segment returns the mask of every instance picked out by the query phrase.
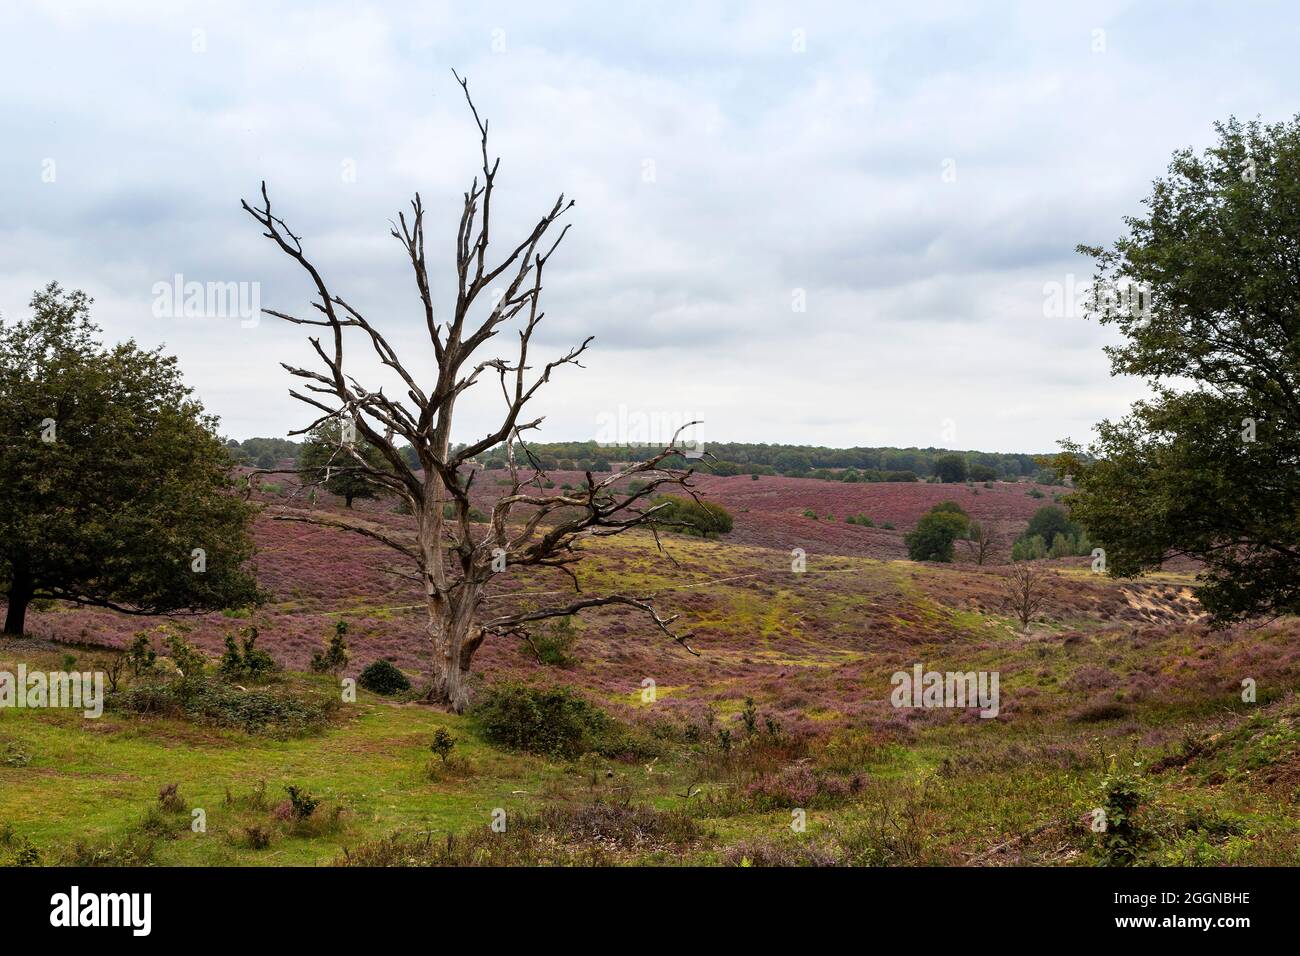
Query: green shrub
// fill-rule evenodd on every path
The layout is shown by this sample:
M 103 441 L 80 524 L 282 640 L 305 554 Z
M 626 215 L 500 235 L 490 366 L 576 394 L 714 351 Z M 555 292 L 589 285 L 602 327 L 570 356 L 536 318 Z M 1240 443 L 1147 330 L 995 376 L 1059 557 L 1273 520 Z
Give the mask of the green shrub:
M 240 729 L 250 733 L 281 737 L 300 736 L 322 730 L 340 703 L 334 696 L 315 699 L 264 690 L 242 691 L 225 682 L 201 677 L 167 681 L 153 680 L 133 686 L 123 692 L 106 696 L 106 708 L 145 715 L 177 717 L 208 725 Z
M 285 788 L 289 797 L 291 812 L 294 819 L 300 821 L 310 818 L 315 812 L 321 801 L 309 793 L 293 785 L 289 785 Z
M 1102 804 L 1100 808 L 1105 826 L 1100 838 L 1102 862 L 1110 866 L 1129 866 L 1134 864 L 1143 846 L 1150 837 L 1140 823 L 1139 810 L 1145 798 L 1145 792 L 1137 778 L 1113 765 L 1102 783 Z
M 157 655 L 146 632 L 141 631 L 136 633 L 125 655 L 126 665 L 132 675 L 138 677 L 153 673 L 156 668 Z
M 258 631 L 256 627 L 251 626 L 246 629 L 243 641 L 237 644 L 234 636 L 228 634 L 225 639 L 225 651 L 219 663 L 219 673 L 227 680 L 249 679 L 254 680 L 264 679 L 280 669 L 280 665 L 266 652 L 255 647 Z
M 617 727 L 610 717 L 579 694 L 566 687 L 538 688 L 511 682 L 493 684 L 472 711 L 489 742 L 510 749 L 554 756 L 575 757 L 590 751 L 605 752 L 616 748 Z
M 363 669 L 358 678 L 358 684 L 365 689 L 384 695 L 391 695 L 409 690 L 411 685 L 407 677 L 390 661 L 382 659 L 373 662 Z
M 1092 545 L 1086 532 L 1077 523 L 1070 521 L 1064 509 L 1055 505 L 1046 505 L 1036 511 L 1025 530 L 1013 545 L 1013 560 L 1040 559 L 1046 557 L 1059 558 L 1074 555 L 1085 555 L 1091 553 Z
M 439 727 L 435 733 L 430 749 L 434 754 L 438 756 L 445 766 L 456 745 L 456 739 L 445 727 Z
M 1057 532 L 1053 538 L 1051 547 L 1048 552 L 1050 557 L 1054 559 L 1068 556 L 1073 553 L 1073 537 L 1068 538 L 1064 533 Z
M 328 673 L 336 675 L 344 669 L 350 660 L 350 655 L 345 637 L 349 626 L 346 621 L 340 619 L 335 622 L 334 629 L 324 649 L 313 654 L 310 665 L 313 672 L 322 673 Z
M 184 634 L 178 630 L 172 630 L 165 639 L 173 663 L 186 679 L 196 679 L 201 678 L 206 668 L 207 658 L 185 638 Z M 167 630 L 164 626 L 160 631 Z
M 702 502 L 689 498 L 670 496 L 657 496 L 651 503 L 662 508 L 651 519 L 655 526 L 685 534 L 714 539 L 733 530 L 733 517 L 723 506 L 710 502 Z
M 40 864 L 40 854 L 36 846 L 29 841 L 22 841 L 16 846 L 11 855 L 12 865 L 16 867 L 33 867 Z
M 1035 535 L 1031 537 L 1018 539 L 1013 543 L 1012 556 L 1013 561 L 1034 560 L 1046 557 L 1047 549 L 1043 537 Z
M 543 624 L 536 634 L 530 636 L 529 642 L 539 662 L 545 665 L 564 668 L 571 666 L 576 661 L 572 651 L 577 638 L 577 631 L 570 616 L 565 616 Z
M 93 844 L 79 839 L 71 848 L 60 852 L 57 864 L 61 866 L 88 867 L 139 867 L 155 865 L 156 839 L 142 826 L 141 831 L 128 833 L 120 839 Z M 177 833 L 173 832 L 167 835 L 173 837 Z
M 1058 533 L 1073 536 L 1079 534 L 1080 527 L 1069 519 L 1065 510 L 1057 505 L 1046 505 L 1036 510 L 1023 534 L 1024 538 L 1039 535 L 1047 542 L 1053 541 Z

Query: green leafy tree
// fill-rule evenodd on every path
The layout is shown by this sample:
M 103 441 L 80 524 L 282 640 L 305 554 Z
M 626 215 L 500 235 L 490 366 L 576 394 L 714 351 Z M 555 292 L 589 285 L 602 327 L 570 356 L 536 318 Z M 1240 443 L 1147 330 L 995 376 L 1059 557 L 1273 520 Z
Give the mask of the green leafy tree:
M 732 531 L 734 520 L 730 512 L 716 503 L 678 496 L 665 496 L 655 497 L 651 503 L 659 510 L 654 511 L 650 522 L 657 527 L 685 534 L 709 538 L 715 538 Z
M 1070 519 L 1065 509 L 1056 505 L 1046 505 L 1036 510 L 1022 536 L 1024 539 L 1039 536 L 1046 542 L 1054 542 L 1058 534 L 1073 538 L 1079 535 L 1080 527 Z
M 215 421 L 184 385 L 174 358 L 129 342 L 105 348 L 90 317 L 91 300 L 81 291 L 66 291 L 54 282 L 33 295 L 30 319 L 0 325 L 0 491 L 0 588 L 8 596 L 4 633 L 22 633 L 31 601 L 54 599 L 142 614 L 222 609 L 255 603 L 261 598 L 247 564 L 253 553 L 250 525 L 255 509 L 233 493 L 229 455 L 215 432 Z
M 811 463 L 808 455 L 797 451 L 782 451 L 776 457 L 773 465 L 778 473 L 795 476 L 804 474 L 811 469 Z
M 945 483 L 959 483 L 965 481 L 968 476 L 968 469 L 966 460 L 962 455 L 956 454 L 942 455 L 934 461 L 934 473 Z
M 952 562 L 954 555 L 954 542 L 965 537 L 968 533 L 969 519 L 964 513 L 947 509 L 940 505 L 922 517 L 913 531 L 904 538 L 911 560 L 922 561 Z
M 1117 576 L 1137 575 L 1176 555 L 1190 555 L 1205 563 L 1197 597 L 1217 623 L 1300 610 L 1300 311 L 1295 304 L 1300 266 L 1293 252 L 1300 243 L 1300 119 L 1272 125 L 1231 119 L 1216 126 L 1219 141 L 1199 156 L 1188 149 L 1175 153 L 1166 176 L 1155 183 L 1144 214 L 1127 219 L 1128 232 L 1110 248 L 1079 247 L 1096 259 L 1099 294 L 1092 310 L 1102 323 L 1116 325 L 1126 341 L 1108 349 L 1113 373 L 1140 376 L 1154 383 L 1155 397 L 1135 405 L 1124 419 L 1100 423 L 1087 461 L 1072 444 L 1057 470 L 1073 474 L 1077 490 L 1070 498 L 1071 512 L 1106 549 L 1107 572 Z M 1137 287 L 1137 297 L 1112 290 Z
M 1068 536 L 1058 531 L 1053 538 L 1049 553 L 1049 557 L 1054 559 L 1066 557 L 1072 555 L 1075 549 L 1074 540 L 1072 536 Z
M 1047 548 L 1044 539 L 1041 535 L 1033 535 L 1020 537 L 1013 545 L 1012 554 L 1013 561 L 1037 560 L 1047 557 Z
M 389 473 L 391 469 L 381 453 L 358 434 L 350 437 L 341 423 L 332 421 L 320 425 L 312 431 L 302 450 L 298 464 L 308 482 L 322 486 L 329 492 L 344 499 L 347 508 L 351 508 L 355 499 L 375 499 L 384 489 L 369 476 L 374 470 Z

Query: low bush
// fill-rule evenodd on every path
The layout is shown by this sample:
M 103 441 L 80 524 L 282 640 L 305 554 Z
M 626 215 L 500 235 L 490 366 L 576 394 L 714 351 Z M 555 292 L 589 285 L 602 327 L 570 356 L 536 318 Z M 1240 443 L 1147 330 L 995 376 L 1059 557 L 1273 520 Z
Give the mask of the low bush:
M 1089 702 L 1074 712 L 1071 716 L 1072 721 L 1083 723 L 1094 723 L 1123 718 L 1129 716 L 1129 708 L 1122 703 L 1112 700 L 1101 699 Z
M 88 843 L 80 840 L 59 855 L 58 865 L 74 867 L 137 867 L 154 865 L 157 841 L 145 832 L 136 833 L 132 832 L 121 838 L 100 843 Z
M 319 799 L 294 785 L 290 785 L 285 788 L 289 798 L 291 812 L 294 819 L 299 821 L 308 819 L 314 814 L 320 803 Z
M 254 824 L 243 828 L 242 835 L 244 844 L 249 848 L 255 850 L 263 850 L 270 846 L 272 838 L 272 831 L 267 827 L 260 824 Z
M 729 847 L 723 855 L 722 862 L 727 866 L 774 868 L 813 867 L 832 867 L 841 865 L 841 854 L 836 846 L 822 841 L 809 841 L 788 837 L 783 839 L 762 841 L 744 840 Z
M 778 772 L 759 775 L 744 789 L 743 796 L 745 802 L 757 810 L 766 811 L 795 807 L 816 808 L 836 806 L 862 790 L 865 779 L 861 774 L 844 777 L 817 771 L 805 765 L 786 767 Z
M 243 639 L 237 643 L 235 636 L 228 634 L 225 638 L 225 651 L 219 663 L 218 670 L 222 677 L 228 680 L 265 680 L 280 669 L 280 665 L 266 652 L 255 647 L 259 631 L 254 625 L 245 629 Z
M 550 666 L 565 668 L 572 666 L 576 660 L 573 654 L 573 648 L 577 638 L 577 631 L 572 622 L 572 618 L 565 616 L 543 624 L 536 633 L 529 636 L 528 641 L 539 663 Z
M 684 534 L 707 538 L 715 538 L 730 532 L 733 527 L 733 516 L 723 506 L 714 503 L 697 501 L 691 498 L 671 496 L 657 496 L 651 504 L 660 508 L 651 519 L 651 523 L 656 527 Z
M 534 815 L 510 816 L 505 832 L 497 833 L 485 827 L 459 835 L 435 836 L 432 832 L 395 834 L 385 839 L 344 850 L 336 865 L 344 866 L 607 866 L 654 854 L 679 858 L 683 850 L 708 839 L 693 819 L 679 811 L 663 811 L 647 806 L 630 806 L 597 802 L 573 807 L 548 808 Z
M 391 695 L 407 691 L 411 686 L 409 679 L 389 660 L 382 659 L 373 662 L 362 670 L 358 678 L 358 684 L 365 689 L 383 695 Z
M 1138 856 L 1152 838 L 1145 828 L 1139 811 L 1146 798 L 1146 790 L 1133 774 L 1113 763 L 1102 783 L 1101 805 L 1094 811 L 1093 830 L 1099 833 L 1099 849 L 1102 862 L 1110 866 L 1129 866 L 1137 862 Z
M 573 758 L 588 752 L 596 752 L 606 756 L 639 755 L 654 751 L 642 740 L 579 694 L 567 687 L 537 688 L 511 682 L 502 682 L 489 687 L 472 711 L 486 739 L 493 744 L 510 749 L 546 755 Z
M 200 677 L 181 680 L 153 680 L 135 685 L 117 694 L 106 694 L 106 708 L 122 712 L 182 718 L 209 725 L 239 729 L 250 733 L 281 737 L 301 736 L 322 730 L 340 703 L 335 697 L 300 697 L 289 693 L 266 690 L 241 690 L 224 682 Z
M 174 814 L 188 811 L 188 805 L 179 792 L 179 784 L 174 783 L 165 786 L 160 789 L 158 800 L 160 808 L 165 812 Z
M 28 867 L 40 865 L 41 855 L 38 849 L 27 837 L 18 835 L 11 824 L 7 823 L 0 827 L 0 866 Z

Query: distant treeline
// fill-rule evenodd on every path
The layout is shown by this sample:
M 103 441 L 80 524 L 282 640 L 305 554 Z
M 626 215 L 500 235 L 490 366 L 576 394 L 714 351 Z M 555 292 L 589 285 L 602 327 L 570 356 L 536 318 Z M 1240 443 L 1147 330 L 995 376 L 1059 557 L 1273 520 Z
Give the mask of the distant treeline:
M 270 469 L 276 467 L 281 461 L 288 460 L 296 462 L 302 447 L 302 443 L 280 438 L 268 438 L 257 437 L 247 439 L 241 442 L 234 439 L 227 439 L 226 444 L 227 453 L 238 464 Z
M 748 474 L 810 477 L 830 480 L 876 482 L 929 480 L 956 481 L 1013 480 L 1026 477 L 1057 484 L 1057 475 L 1040 465 L 1032 453 L 1003 453 L 923 448 L 859 447 L 844 449 L 810 446 L 737 443 L 707 444 L 707 460 L 700 470 L 725 475 Z M 613 462 L 642 461 L 659 451 L 659 446 L 609 446 L 590 441 L 529 444 L 528 449 L 544 469 L 610 472 Z M 226 445 L 232 457 L 239 462 L 269 469 L 285 458 L 297 461 L 303 443 L 278 438 L 251 438 L 240 442 L 230 439 Z M 505 447 L 499 447 L 482 454 L 480 461 L 488 470 L 505 468 Z M 526 454 L 516 449 L 516 461 L 526 464 Z M 403 449 L 414 465 L 411 449 Z M 679 466 L 683 461 L 667 462 Z
M 1030 476 L 1054 483 L 1056 476 L 1038 464 L 1035 455 L 970 451 L 958 452 L 933 448 L 860 447 L 845 449 L 809 446 L 738 443 L 711 443 L 706 446 L 709 466 L 700 468 L 720 474 L 774 474 L 855 481 L 910 481 L 933 478 L 948 481 L 1014 479 Z M 528 447 L 545 468 L 607 471 L 611 462 L 644 460 L 659 451 L 658 446 L 607 446 L 591 442 L 532 444 Z M 503 467 L 505 449 L 497 448 L 481 456 L 486 468 Z

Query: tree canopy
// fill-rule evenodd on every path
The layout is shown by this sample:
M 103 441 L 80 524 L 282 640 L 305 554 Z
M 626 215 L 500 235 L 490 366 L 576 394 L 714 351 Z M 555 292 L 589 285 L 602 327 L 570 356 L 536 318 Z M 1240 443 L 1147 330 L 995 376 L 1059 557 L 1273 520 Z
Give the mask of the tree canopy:
M 947 501 L 935 506 L 919 520 L 915 529 L 904 537 L 911 560 L 926 561 L 951 562 L 954 557 L 954 542 L 967 536 L 970 529 L 970 518 L 956 502 Z
M 362 455 L 366 468 L 388 470 L 382 454 L 361 436 L 354 436 L 348 444 L 343 441 L 342 426 L 336 421 L 328 421 L 316 427 L 302 447 L 298 463 L 307 481 L 322 485 L 328 492 L 343 498 L 347 507 L 351 509 L 354 499 L 372 499 L 388 491 L 374 482 L 356 460 L 354 453 Z
M 1188 149 L 1175 153 L 1166 176 L 1155 183 L 1144 214 L 1127 219 L 1128 232 L 1110 248 L 1079 247 L 1098 262 L 1093 314 L 1122 331 L 1126 341 L 1109 349 L 1113 373 L 1143 376 L 1153 384 L 1154 397 L 1135 405 L 1125 419 L 1100 423 L 1090 462 L 1081 461 L 1073 444 L 1058 466 L 1074 473 L 1077 491 L 1069 500 L 1073 514 L 1106 549 L 1107 571 L 1115 575 L 1136 575 L 1175 555 L 1190 555 L 1206 563 L 1198 598 L 1219 624 L 1267 613 L 1300 612 L 1300 253 L 1300 119 L 1273 125 L 1232 120 L 1216 125 L 1218 142 L 1199 156 Z
M 1041 536 L 1049 545 L 1057 534 L 1077 536 L 1081 530 L 1077 523 L 1071 521 L 1065 509 L 1056 505 L 1044 505 L 1035 511 L 1022 537 Z
M 22 633 L 27 608 L 33 600 L 60 599 L 142 614 L 225 608 L 253 604 L 260 596 L 246 564 L 254 551 L 249 528 L 254 509 L 232 492 L 228 456 L 214 429 L 216 424 L 183 384 L 175 359 L 158 350 L 144 351 L 131 341 L 108 348 L 100 346 L 87 295 L 51 284 L 33 295 L 30 320 L 0 324 L 0 547 L 0 585 L 8 599 L 5 633 Z
M 945 483 L 957 483 L 965 481 L 968 475 L 968 468 L 966 459 L 960 454 L 946 454 L 935 460 L 934 467 L 935 474 Z

